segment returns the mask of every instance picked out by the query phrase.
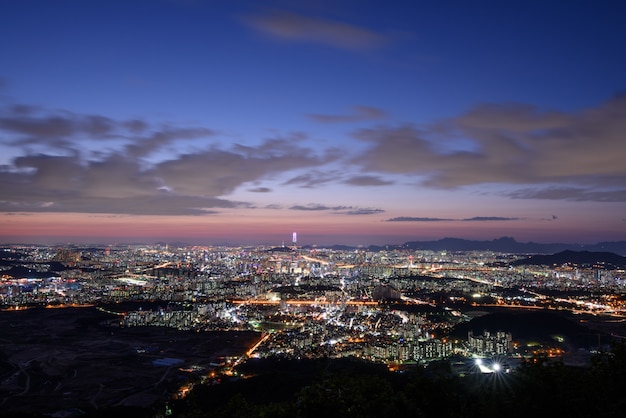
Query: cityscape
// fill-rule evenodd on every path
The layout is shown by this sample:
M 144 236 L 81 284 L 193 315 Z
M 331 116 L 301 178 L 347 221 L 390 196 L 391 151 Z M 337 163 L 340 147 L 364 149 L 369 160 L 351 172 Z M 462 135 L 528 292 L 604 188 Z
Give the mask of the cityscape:
M 254 418 L 383 417 L 526 418 L 530 416 L 623 417 L 626 403 L 626 171 L 626 2 L 467 1 L 241 0 L 24 0 L 0 2 L 0 418 L 164 418 L 237 417 Z
M 398 246 L 392 248 L 300 247 L 294 231 L 292 241 L 274 246 L 250 246 L 246 247 L 145 245 L 67 246 L 6 245 L 1 248 L 0 316 L 4 326 L 22 328 L 16 316 L 30 311 L 41 322 L 47 313 L 70 312 L 73 319 L 99 315 L 91 325 L 104 332 L 99 338 L 106 342 L 115 334 L 134 342 L 136 330 L 159 336 L 162 329 L 183 335 L 232 335 L 240 344 L 215 342 L 200 356 L 189 341 L 175 351 L 146 340 L 123 348 L 126 363 L 136 362 L 155 370 L 168 370 L 159 378 L 168 385 L 156 394 L 153 382 L 137 384 L 130 392 L 115 389 L 120 376 L 91 371 L 88 379 L 97 382 L 100 400 L 91 392 L 92 401 L 73 399 L 74 407 L 104 408 L 120 405 L 150 408 L 185 398 L 194 387 L 213 384 L 223 379 L 247 378 L 240 368 L 247 363 L 267 359 L 304 360 L 350 358 L 385 366 L 391 373 L 448 361 L 455 376 L 512 373 L 524 362 L 540 358 L 578 367 L 589 367 L 593 354 L 607 351 L 612 343 L 626 338 L 625 259 L 614 254 L 613 265 L 598 256 L 594 262 L 576 260 L 543 265 L 531 263 L 533 255 L 490 251 L 413 250 Z M 68 348 L 49 350 L 44 340 L 20 341 L 9 336 L 17 330 L 8 330 L 2 349 L 5 357 L 0 385 L 4 395 L 2 408 L 18 413 L 24 397 L 51 407 L 48 398 L 64 393 L 71 400 L 71 380 L 87 379 L 77 360 L 87 348 L 73 352 Z M 561 325 L 547 335 L 542 328 L 555 318 L 531 315 L 551 313 L 581 329 Z M 509 316 L 507 322 L 476 322 L 508 312 L 527 313 L 519 319 Z M 54 379 L 54 389 L 45 385 Z

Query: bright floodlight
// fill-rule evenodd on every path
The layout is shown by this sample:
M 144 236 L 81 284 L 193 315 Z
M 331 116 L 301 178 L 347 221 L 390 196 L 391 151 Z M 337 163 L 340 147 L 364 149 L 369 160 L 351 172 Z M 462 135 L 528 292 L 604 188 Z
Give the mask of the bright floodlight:
M 496 372 L 500 371 L 501 369 L 501 365 L 498 363 L 494 363 L 492 366 L 493 371 Z
M 482 365 L 482 359 L 480 358 L 476 358 L 475 360 L 475 364 L 478 366 Z

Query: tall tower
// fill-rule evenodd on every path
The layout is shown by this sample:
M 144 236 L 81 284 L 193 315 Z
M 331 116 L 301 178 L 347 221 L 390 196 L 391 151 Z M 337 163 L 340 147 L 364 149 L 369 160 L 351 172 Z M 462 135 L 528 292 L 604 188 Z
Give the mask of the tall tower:
M 292 238 L 292 242 L 294 246 L 294 248 L 297 244 L 297 233 L 295 232 L 293 232 Z

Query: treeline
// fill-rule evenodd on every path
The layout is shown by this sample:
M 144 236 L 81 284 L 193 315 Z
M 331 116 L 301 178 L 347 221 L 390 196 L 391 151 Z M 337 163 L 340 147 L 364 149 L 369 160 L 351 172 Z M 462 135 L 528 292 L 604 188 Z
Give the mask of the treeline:
M 452 374 L 448 363 L 443 362 L 424 368 L 419 367 L 403 372 L 389 372 L 385 367 L 352 359 L 302 361 L 274 359 L 249 363 L 243 373 L 258 373 L 253 377 L 211 386 L 199 385 L 184 399 L 170 403 L 171 416 L 189 418 L 200 417 L 387 417 L 403 415 L 413 417 L 527 417 L 531 416 L 604 417 L 622 417 L 626 406 L 626 394 L 623 390 L 626 374 L 626 346 L 620 344 L 613 346 L 612 351 L 595 356 L 590 367 L 577 368 L 539 358 L 524 363 L 513 373 L 474 374 L 463 377 Z

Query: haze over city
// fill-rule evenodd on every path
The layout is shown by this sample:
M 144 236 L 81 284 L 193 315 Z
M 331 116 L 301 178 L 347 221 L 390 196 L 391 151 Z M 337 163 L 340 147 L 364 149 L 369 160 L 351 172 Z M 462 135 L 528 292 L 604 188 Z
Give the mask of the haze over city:
M 300 244 L 392 244 L 449 237 L 484 240 L 510 235 L 519 241 L 590 243 L 625 239 L 626 163 L 625 6 L 624 2 L 479 2 L 239 1 L 164 0 L 134 1 L 24 1 L 3 2 L 0 13 L 0 242 L 98 242 L 281 243 L 297 231 Z

